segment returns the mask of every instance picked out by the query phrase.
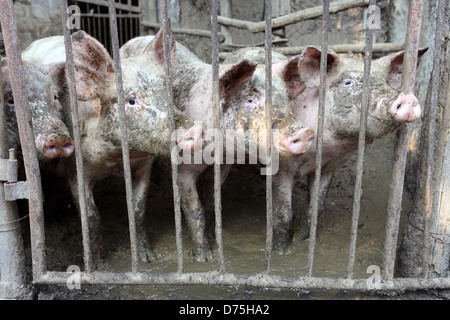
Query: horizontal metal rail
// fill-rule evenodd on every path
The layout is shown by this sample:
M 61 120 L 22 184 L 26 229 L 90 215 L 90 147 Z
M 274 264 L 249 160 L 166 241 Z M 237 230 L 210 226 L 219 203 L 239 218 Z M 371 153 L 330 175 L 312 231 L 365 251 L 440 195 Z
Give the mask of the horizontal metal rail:
M 120 10 L 125 10 L 133 12 L 140 13 L 141 11 L 141 6 L 134 6 L 130 4 L 124 4 L 120 2 L 116 1 L 115 2 L 115 7 Z M 108 8 L 108 0 L 78 0 L 75 2 L 80 3 L 84 3 L 94 5 L 102 6 L 106 8 Z
M 136 273 L 98 272 L 97 271 L 89 274 L 81 272 L 77 276 L 81 284 L 110 285 L 213 285 L 236 286 L 251 286 L 269 288 L 312 289 L 336 289 L 362 291 L 399 291 L 425 289 L 448 289 L 450 286 L 450 278 L 429 278 L 425 279 L 417 278 L 396 278 L 389 281 L 381 281 L 375 284 L 371 283 L 370 279 L 355 279 L 320 277 L 303 277 L 268 275 L 265 273 L 250 275 L 226 273 L 216 271 L 210 272 L 186 273 Z M 66 284 L 74 279 L 74 273 L 56 272 L 46 272 L 39 278 L 34 281 L 38 284 Z

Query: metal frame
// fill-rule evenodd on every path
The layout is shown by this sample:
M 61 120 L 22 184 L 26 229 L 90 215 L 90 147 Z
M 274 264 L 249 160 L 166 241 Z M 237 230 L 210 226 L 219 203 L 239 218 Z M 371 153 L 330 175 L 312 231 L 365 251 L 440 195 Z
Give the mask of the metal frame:
M 87 8 L 87 12 L 81 13 L 81 29 L 85 30 L 86 32 L 97 39 L 112 53 L 113 51 L 110 34 L 110 30 L 108 30 L 109 21 L 110 17 L 109 13 L 101 13 L 109 9 L 109 1 L 105 0 L 71 0 L 70 3 L 75 5 L 86 4 Z M 142 16 L 141 12 L 142 10 L 140 2 L 138 6 L 132 5 L 131 0 L 128 0 L 126 4 L 115 1 L 115 7 L 119 12 L 114 16 L 119 26 L 119 44 L 121 45 L 131 39 L 140 35 L 141 21 Z M 126 37 L 126 35 L 131 34 L 130 38 Z M 96 10 L 96 13 L 91 12 L 91 10 Z
M 70 30 L 66 27 L 67 15 L 67 0 L 61 0 L 62 19 L 66 44 L 67 68 L 76 154 L 77 176 L 80 201 L 85 270 L 79 274 L 82 284 L 137 284 L 188 285 L 195 284 L 253 286 L 279 288 L 327 289 L 399 291 L 410 289 L 450 289 L 450 278 L 429 278 L 425 272 L 423 278 L 394 278 L 393 274 L 405 164 L 406 143 L 409 132 L 407 126 L 403 128 L 397 146 L 388 216 L 382 273 L 383 277 L 375 288 L 367 279 L 354 279 L 353 273 L 360 206 L 362 176 L 364 159 L 364 147 L 370 80 L 370 72 L 373 48 L 373 32 L 368 29 L 365 51 L 365 74 L 357 166 L 357 174 L 353 209 L 347 277 L 341 278 L 313 277 L 313 271 L 318 209 L 318 189 L 320 177 L 324 116 L 326 73 L 330 0 L 325 0 L 323 7 L 321 74 L 320 78 L 319 119 L 317 137 L 316 180 L 313 196 L 313 206 L 307 266 L 307 276 L 276 276 L 271 273 L 272 245 L 272 182 L 270 174 L 266 176 L 267 225 L 266 246 L 266 269 L 260 274 L 248 275 L 230 273 L 226 271 L 222 240 L 222 221 L 220 167 L 220 159 L 216 156 L 214 168 L 215 185 L 214 183 L 217 246 L 220 266 L 218 271 L 191 273 L 184 273 L 184 266 L 180 201 L 177 166 L 172 162 L 178 271 L 173 273 L 139 272 L 138 267 L 135 221 L 132 199 L 130 165 L 124 109 L 120 115 L 123 137 L 123 154 L 132 254 L 131 273 L 93 271 L 91 253 L 89 247 L 89 232 L 87 228 L 86 203 L 84 192 L 83 162 L 80 150 L 81 146 L 76 96 L 73 57 L 71 46 Z M 33 133 L 30 125 L 21 57 L 17 36 L 12 0 L 6 0 L 1 2 L 1 18 L 10 72 L 16 74 L 11 80 L 15 99 L 27 179 L 30 190 L 29 200 L 33 270 L 33 282 L 40 284 L 66 284 L 71 273 L 48 271 L 46 265 L 43 220 L 42 193 Z M 403 90 L 412 92 L 414 83 L 421 16 L 423 0 L 412 0 L 410 8 L 403 80 Z M 220 124 L 220 110 L 218 86 L 219 47 L 218 34 L 218 0 L 211 0 L 213 90 L 214 124 Z M 272 79 L 271 0 L 266 0 L 265 32 L 266 64 L 266 103 L 267 127 L 271 127 Z M 108 0 L 109 16 L 119 101 L 124 106 L 116 9 L 120 7 L 112 0 Z M 166 88 L 169 101 L 170 126 L 172 133 L 175 129 L 172 84 L 170 73 L 169 43 L 164 36 L 165 70 L 168 79 Z M 164 33 L 168 33 L 169 23 L 166 0 L 161 0 L 162 25 Z M 430 108 L 435 111 L 437 102 L 436 72 L 433 78 L 433 89 Z M 267 130 L 268 151 L 273 148 L 271 130 Z M 439 63 L 440 50 L 435 52 L 434 63 L 436 67 Z M 442 13 L 437 24 L 438 32 L 442 32 Z M 90 3 L 105 4 L 105 1 L 83 1 Z M 440 0 L 441 10 L 445 1 Z M 370 0 L 370 4 L 375 4 L 376 0 Z

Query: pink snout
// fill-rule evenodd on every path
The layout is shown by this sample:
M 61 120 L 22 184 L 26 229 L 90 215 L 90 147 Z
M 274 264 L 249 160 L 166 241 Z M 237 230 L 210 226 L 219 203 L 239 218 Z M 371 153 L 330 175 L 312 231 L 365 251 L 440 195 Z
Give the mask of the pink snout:
M 293 136 L 287 139 L 284 143 L 286 150 L 295 155 L 300 155 L 307 152 L 312 144 L 314 140 L 315 136 L 314 130 L 310 128 L 304 128 L 299 131 Z
M 205 133 L 205 129 L 200 125 L 195 125 L 186 132 L 178 137 L 178 146 L 185 151 L 190 152 L 198 150 L 202 150 L 206 144 Z
M 395 120 L 400 121 L 411 122 L 415 121 L 420 118 L 421 112 L 421 108 L 418 100 L 413 93 L 406 94 L 401 93 L 391 106 L 389 110 L 390 114 L 394 117 Z
M 70 138 L 58 137 L 45 143 L 42 153 L 45 158 L 52 159 L 65 157 L 69 157 L 74 151 L 74 141 Z

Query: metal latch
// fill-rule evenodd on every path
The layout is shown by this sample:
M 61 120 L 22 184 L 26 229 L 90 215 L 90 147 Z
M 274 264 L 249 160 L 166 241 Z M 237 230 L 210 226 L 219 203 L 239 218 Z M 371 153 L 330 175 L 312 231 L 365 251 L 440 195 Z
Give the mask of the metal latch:
M 0 159 L 0 181 L 4 182 L 5 201 L 15 201 L 21 199 L 29 199 L 29 194 L 28 185 L 26 181 L 18 181 L 18 165 L 17 160 L 15 154 L 15 149 L 9 149 L 9 159 Z

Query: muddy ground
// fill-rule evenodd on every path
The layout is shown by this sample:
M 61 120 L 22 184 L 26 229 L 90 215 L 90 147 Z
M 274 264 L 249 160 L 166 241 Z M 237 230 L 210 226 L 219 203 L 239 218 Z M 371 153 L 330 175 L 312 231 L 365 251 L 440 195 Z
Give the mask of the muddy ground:
M 342 299 L 438 299 L 444 296 L 439 292 L 404 292 L 393 295 L 360 294 L 338 290 L 308 290 L 269 289 L 249 287 L 243 288 L 199 285 L 185 286 L 117 285 L 91 286 L 85 285 L 79 290 L 68 290 L 65 286 L 53 285 L 33 286 L 35 299 L 190 299 Z M 223 240 L 227 271 L 241 274 L 261 273 L 265 267 L 265 181 L 252 166 L 235 166 L 223 187 Z M 386 214 L 392 163 L 393 135 L 375 142 L 367 147 L 355 268 L 355 278 L 368 278 L 367 267 L 371 265 L 381 266 Z M 355 177 L 355 154 L 353 158 L 337 172 L 325 204 L 325 210 L 320 216 L 318 225 L 314 276 L 345 277 L 347 264 Z M 45 222 L 48 270 L 65 272 L 70 265 L 77 265 L 83 268 L 81 224 L 64 181 L 49 176 L 45 180 Z M 129 246 L 129 234 L 123 183 L 119 180 L 107 179 L 98 185 L 95 190 L 97 203 L 101 214 L 103 226 L 103 244 L 105 255 L 98 269 L 106 271 L 129 271 L 131 267 L 131 256 Z M 142 271 L 177 272 L 177 265 L 172 190 L 169 168 L 159 165 L 154 172 L 148 200 L 148 211 L 152 241 L 158 261 L 147 264 L 141 263 L 139 267 Z M 301 240 L 295 235 L 290 253 L 282 256 L 274 255 L 272 265 L 274 275 L 304 275 L 306 271 L 306 259 L 309 240 Z M 186 234 L 184 241 L 185 255 L 185 272 L 218 270 L 217 254 L 211 262 L 203 263 L 194 262 Z M 301 180 L 295 187 L 294 198 L 294 210 L 297 215 L 304 213 L 306 206 L 306 184 Z M 31 275 L 30 241 L 27 230 L 28 224 L 23 222 L 28 268 Z M 403 201 L 402 223 L 406 212 L 411 209 L 411 195 L 405 190 Z

